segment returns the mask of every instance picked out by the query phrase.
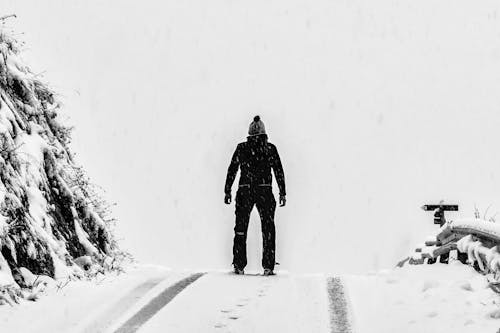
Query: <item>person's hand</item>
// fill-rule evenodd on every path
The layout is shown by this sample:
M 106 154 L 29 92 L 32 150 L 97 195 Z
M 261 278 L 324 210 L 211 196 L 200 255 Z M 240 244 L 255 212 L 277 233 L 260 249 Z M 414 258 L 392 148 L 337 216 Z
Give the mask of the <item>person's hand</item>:
M 284 207 L 286 204 L 286 196 L 284 195 L 280 195 L 279 198 L 279 205 L 280 207 Z
M 224 202 L 226 204 L 230 204 L 232 199 L 232 198 L 230 193 L 226 193 L 225 195 Z

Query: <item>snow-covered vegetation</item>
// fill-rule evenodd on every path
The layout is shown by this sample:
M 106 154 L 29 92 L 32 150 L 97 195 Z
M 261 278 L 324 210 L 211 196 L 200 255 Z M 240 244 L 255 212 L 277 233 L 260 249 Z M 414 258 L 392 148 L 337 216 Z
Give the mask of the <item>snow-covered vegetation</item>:
M 498 224 L 490 221 L 476 218 L 472 219 L 460 219 L 448 221 L 423 243 L 417 246 L 415 250 L 407 260 L 412 264 L 435 263 L 438 258 L 443 262 L 448 262 L 449 253 L 452 252 L 463 264 L 467 263 L 473 265 L 475 269 L 486 274 L 492 273 L 495 280 L 500 279 L 500 254 L 498 250 L 500 243 L 500 228 Z M 406 259 L 397 265 L 401 266 L 405 265 Z
M 76 164 L 68 147 L 70 139 L 70 128 L 62 124 L 58 116 L 60 106 L 53 91 L 24 64 L 20 56 L 22 44 L 15 40 L 10 33 L 0 27 L 0 250 L 0 287 L 11 290 L 20 287 L 36 287 L 44 278 L 33 281 L 41 276 L 55 278 L 82 276 L 92 267 L 101 270 L 111 267 L 119 252 L 110 230 L 111 221 L 108 216 L 108 207 L 89 182 L 82 168 Z

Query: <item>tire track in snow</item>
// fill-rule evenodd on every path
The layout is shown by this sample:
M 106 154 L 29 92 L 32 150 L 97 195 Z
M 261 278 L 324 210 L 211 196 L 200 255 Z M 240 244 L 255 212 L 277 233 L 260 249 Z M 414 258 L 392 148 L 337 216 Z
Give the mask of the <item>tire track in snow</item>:
M 111 326 L 114 320 L 122 315 L 146 293 L 152 289 L 162 281 L 165 279 L 165 275 L 161 277 L 155 277 L 148 280 L 140 284 L 128 293 L 123 297 L 108 311 L 99 316 L 93 323 L 84 329 L 82 333 L 89 333 L 102 332 Z
M 331 333 L 351 333 L 352 331 L 351 325 L 349 321 L 348 307 L 345 292 L 345 288 L 342 283 L 340 277 L 334 277 L 328 279 L 327 287 L 328 291 L 330 311 L 330 315 Z
M 159 311 L 184 289 L 206 273 L 196 273 L 181 280 L 167 288 L 143 307 L 120 327 L 114 333 L 131 333 L 136 332 L 139 328 Z

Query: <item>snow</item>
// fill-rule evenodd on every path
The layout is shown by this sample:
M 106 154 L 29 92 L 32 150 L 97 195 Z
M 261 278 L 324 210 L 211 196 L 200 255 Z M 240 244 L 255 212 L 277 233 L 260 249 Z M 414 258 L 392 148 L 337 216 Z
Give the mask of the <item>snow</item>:
M 271 277 L 264 277 L 252 272 L 244 276 L 237 276 L 224 272 L 209 272 L 184 290 L 140 329 L 140 332 L 162 332 L 166 329 L 175 332 L 218 332 L 222 331 L 249 332 L 330 332 L 329 325 L 328 298 L 326 291 L 326 278 L 321 275 L 293 275 L 284 273 Z M 161 267 L 140 265 L 119 276 L 110 275 L 91 281 L 48 280 L 49 284 L 43 296 L 35 303 L 25 301 L 13 307 L 3 307 L 0 313 L 0 326 L 4 331 L 41 332 L 114 332 L 124 322 L 169 286 L 191 274 L 191 272 L 175 272 Z M 145 281 L 157 281 L 152 287 L 139 294 L 134 293 Z M 23 273 L 33 279 L 33 275 L 23 268 Z M 29 322 L 22 318 L 30 318 Z
M 324 276 L 296 276 L 288 274 L 279 274 L 273 277 L 254 276 L 250 275 L 242 276 L 216 272 L 209 273 L 183 292 L 142 327 L 139 332 L 144 333 L 162 332 L 167 328 L 174 332 L 243 332 L 330 332 L 329 326 L 328 305 L 325 280 Z M 188 318 L 197 318 L 194 320 L 185 320 Z
M 49 252 L 53 260 L 54 268 L 54 278 L 60 280 L 69 278 L 73 275 L 76 277 L 82 277 L 83 273 L 81 269 L 77 266 L 73 265 L 74 266 L 68 266 L 63 262 L 63 257 L 59 255 L 52 249 L 50 249 Z
M 33 131 L 32 134 L 23 133 L 17 136 L 15 140 L 16 146 L 20 147 L 16 150 L 23 156 L 25 160 L 31 162 L 27 165 L 33 166 L 35 172 L 32 172 L 31 175 L 35 175 L 39 173 L 37 169 L 42 166 L 43 158 L 43 154 L 46 149 L 49 149 L 49 145 L 47 143 L 37 132 Z
M 472 235 L 469 235 L 464 237 L 457 242 L 457 249 L 462 252 L 468 254 L 468 261 L 471 263 L 477 262 L 482 271 L 486 267 L 492 271 L 498 273 L 500 270 L 500 254 L 496 246 L 489 248 L 485 247 L 479 240 L 474 239 Z
M 445 1 L 441 3 L 387 0 L 380 3 L 321 1 L 311 7 L 306 1 L 258 3 L 254 6 L 216 1 L 210 5 L 167 2 L 162 8 L 151 3 L 134 6 L 109 2 L 101 11 L 95 0 L 85 6 L 66 4 L 57 10 L 45 5 L 25 13 L 39 34 L 26 36 L 40 42 L 33 50 L 47 50 L 47 55 L 33 54 L 43 68 L 56 64 L 48 74 L 65 77 L 57 84 L 82 96 L 77 102 L 69 101 L 78 123 L 82 154 L 118 202 L 124 238 L 141 257 L 181 267 L 220 267 L 229 265 L 234 208 L 221 206 L 224 171 L 235 143 L 244 138 L 248 122 L 255 113 L 262 113 L 273 141 L 278 144 L 292 190 L 288 208 L 277 210 L 279 262 L 298 271 L 358 271 L 389 264 L 416 240 L 428 233 L 415 211 L 421 201 L 446 195 L 470 206 L 473 200 L 490 203 L 498 198 L 500 158 L 492 153 L 498 140 L 498 76 L 497 17 L 498 5 Z M 500 311 L 484 278 L 465 265 L 414 266 L 370 275 L 344 276 L 354 325 L 358 332 L 480 332 L 497 330 Z M 326 329 L 325 276 L 283 275 L 268 280 L 250 276 L 239 279 L 213 271 L 192 285 L 142 328 L 146 333 L 166 326 L 182 330 L 209 331 L 219 329 L 240 331 L 282 328 L 284 319 L 287 331 L 321 331 Z M 0 326 L 14 332 L 23 324 L 27 331 L 71 331 L 96 319 L 150 273 L 138 272 L 96 285 L 80 281 L 48 293 L 39 304 L 2 309 Z M 47 204 L 37 186 L 44 148 L 39 128 L 31 126 L 32 134 L 21 133 L 16 139 L 19 154 L 32 163 L 23 169 L 34 229 L 49 242 L 58 278 L 69 277 L 72 269 L 63 264 L 65 248 L 53 238 L 46 220 Z M 457 244 L 472 260 L 496 270 L 500 267 L 498 249 L 489 249 L 468 236 Z M 457 228 L 473 228 L 499 238 L 500 227 L 480 220 L 455 220 L 451 225 Z M 258 223 L 254 214 L 249 235 L 250 268 L 258 266 L 260 249 Z M 11 132 L 15 108 L 3 93 L 0 133 Z M 25 67 L 19 59 L 10 56 L 7 64 L 12 74 L 26 86 Z M 79 223 L 75 221 L 76 236 L 90 254 L 96 251 Z M 0 255 L 0 285 L 13 282 L 4 258 Z M 170 273 L 172 278 L 153 289 L 140 302 L 146 303 L 159 290 L 186 273 Z M 58 172 L 53 170 L 64 191 L 71 192 Z M 436 249 L 422 246 L 415 259 Z M 33 99 L 25 112 L 38 112 Z M 196 320 L 186 320 L 186 313 L 197 313 Z M 359 247 L 347 255 L 355 238 Z M 137 310 L 138 302 L 123 318 Z M 409 190 L 402 196 L 401 183 Z M 119 33 L 124 38 L 108 41 Z M 0 229 L 6 224 L 0 215 Z
M 490 318 L 499 312 L 498 295 L 488 288 L 488 282 L 486 278 L 475 271 L 469 266 L 454 261 L 448 265 L 442 264 L 410 266 L 399 269 L 384 271 L 371 275 L 350 275 L 343 277 L 349 293 L 356 333 L 381 333 L 394 332 L 417 333 L 439 333 L 446 332 L 463 333 L 496 332 L 500 326 L 500 320 Z
M 36 302 L 28 302 L 24 301 L 19 305 L 13 307 L 3 306 L 0 311 L 0 326 L 3 332 L 21 332 L 25 333 L 36 332 L 75 332 L 82 331 L 103 313 L 113 306 L 125 295 L 146 279 L 157 277 L 169 278 L 168 284 L 187 275 L 187 273 L 178 273 L 170 272 L 164 268 L 142 266 L 131 269 L 127 274 L 115 275 L 111 274 L 92 281 L 72 281 L 68 283 L 67 279 L 56 281 L 49 279 L 49 285 L 43 296 Z
M 11 285 L 15 283 L 11 273 L 11 270 L 7 262 L 1 253 L 0 254 L 0 285 Z
M 7 217 L 6 217 L 1 214 L 0 215 L 0 236 L 2 236 L 5 228 L 7 228 Z M 1 199 L 1 194 L 2 194 L 0 191 L 0 201 Z
M 118 203 L 117 215 L 124 242 L 141 260 L 184 268 L 223 268 L 231 262 L 230 247 L 234 209 L 220 205 L 225 169 L 237 141 L 244 139 L 250 119 L 259 112 L 281 154 L 290 188 L 289 206 L 278 211 L 278 259 L 288 269 L 310 271 L 352 271 L 388 267 L 433 229 L 431 213 L 419 213 L 419 206 L 431 200 L 437 202 L 444 196 L 459 201 L 464 212 L 473 212 L 473 204 L 498 206 L 500 156 L 492 154 L 498 141 L 499 97 L 498 64 L 498 3 L 444 0 L 439 2 L 402 0 L 362 1 L 257 1 L 248 6 L 245 2 L 163 1 L 106 1 L 66 2 L 60 6 L 39 6 L 36 0 L 5 0 L 5 11 L 20 13 L 18 21 L 13 21 L 29 47 L 25 58 L 60 91 L 76 129 L 73 145 L 93 178 L 108 191 L 110 198 Z M 353 259 L 339 254 L 353 239 L 336 235 L 356 235 L 369 255 L 360 250 Z M 259 253 L 259 231 L 250 229 L 250 253 Z M 378 247 L 371 248 L 370 239 L 385 239 Z M 257 268 L 260 260 L 252 258 L 250 264 Z M 359 233 L 359 221 L 363 221 L 364 233 Z M 258 222 L 254 213 L 251 228 Z
M 47 207 L 47 202 L 40 190 L 33 185 L 26 188 L 26 192 L 29 202 L 29 212 L 34 221 L 43 227 L 45 226 L 45 222 Z
M 452 229 L 471 229 L 490 236 L 494 239 L 500 240 L 500 225 L 496 223 L 479 219 L 459 219 L 448 222 Z
M 449 332 L 460 333 L 495 332 L 500 325 L 500 306 L 497 295 L 488 286 L 487 277 L 480 275 L 469 266 L 454 261 L 448 265 L 441 264 L 413 266 L 361 275 L 342 275 L 337 280 L 343 285 L 346 304 L 346 315 L 353 333 L 386 333 L 390 332 L 425 333 Z M 321 274 L 298 274 L 279 272 L 276 276 L 264 277 L 254 271 L 244 276 L 237 276 L 227 272 L 211 271 L 189 285 L 140 327 L 139 332 L 148 333 L 171 331 L 178 333 L 203 332 L 331 332 L 332 315 L 327 286 L 330 276 Z M 38 332 L 113 332 L 170 286 L 192 274 L 188 271 L 175 271 L 155 266 L 135 265 L 126 274 L 101 276 L 91 281 L 48 280 L 47 290 L 37 303 L 25 302 L 13 307 L 3 307 L 0 313 L 0 326 L 7 331 Z M 34 280 L 28 271 L 22 272 Z
M 437 247 L 435 246 L 424 246 L 422 249 L 422 254 L 427 254 L 432 255 L 435 249 L 437 249 Z
M 23 280 L 25 284 L 29 287 L 33 286 L 36 280 L 37 280 L 37 276 L 36 276 L 30 271 L 26 268 L 25 267 L 21 267 L 20 266 L 19 271 L 23 277 Z
M 86 251 L 88 255 L 98 254 L 99 252 L 96 248 L 88 239 L 88 235 L 83 229 L 80 224 L 76 210 L 75 211 L 73 207 L 72 209 L 73 213 L 74 217 L 75 217 L 74 224 L 75 231 L 79 241 L 82 245 Z

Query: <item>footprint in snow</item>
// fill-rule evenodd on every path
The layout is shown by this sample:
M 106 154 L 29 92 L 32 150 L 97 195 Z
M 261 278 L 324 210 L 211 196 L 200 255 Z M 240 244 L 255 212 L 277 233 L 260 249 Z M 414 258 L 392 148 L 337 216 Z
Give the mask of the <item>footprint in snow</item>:
M 470 319 L 468 320 L 464 323 L 464 326 L 466 326 L 470 325 L 475 324 L 475 321 Z
M 500 310 L 495 310 L 489 313 L 489 317 L 493 319 L 500 319 Z
M 436 311 L 432 311 L 431 313 L 430 311 L 427 315 L 427 317 L 432 318 L 436 317 L 438 314 Z
M 429 280 L 427 281 L 425 281 L 422 287 L 422 292 L 426 292 L 427 290 L 439 287 L 439 283 L 437 281 Z
M 459 288 L 466 291 L 474 291 L 474 290 L 471 285 L 470 282 L 466 281 L 464 281 L 459 284 Z
M 241 298 L 238 300 L 237 301 L 236 306 L 239 307 L 243 307 L 247 305 L 248 305 L 248 304 L 251 300 L 250 298 L 244 297 L 246 298 Z
M 399 282 L 397 279 L 390 278 L 386 280 L 386 283 L 389 284 L 395 284 Z

